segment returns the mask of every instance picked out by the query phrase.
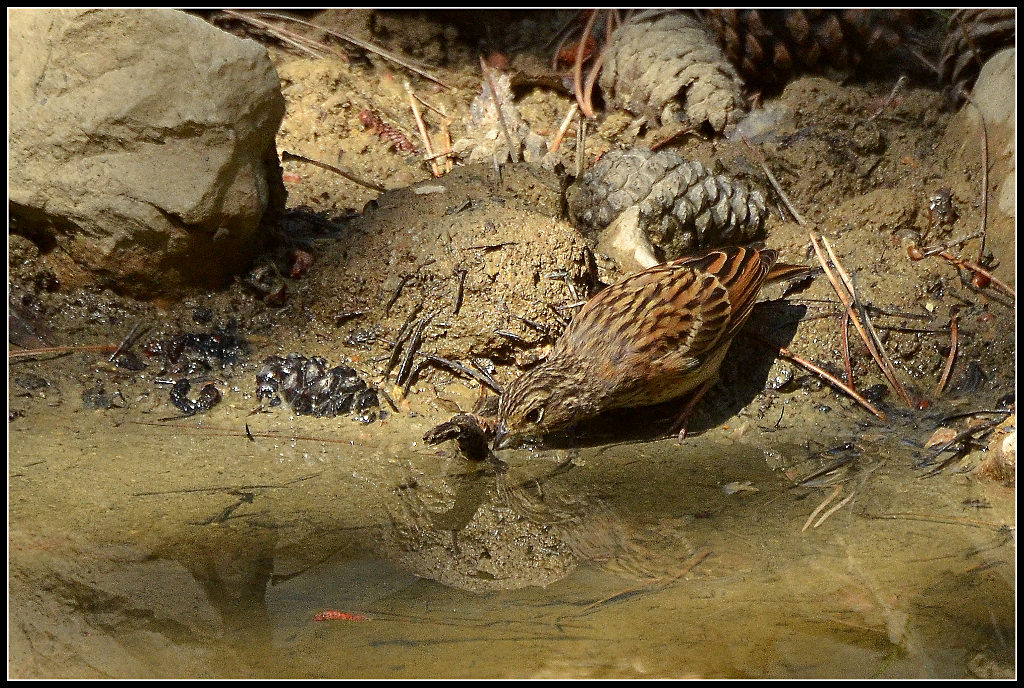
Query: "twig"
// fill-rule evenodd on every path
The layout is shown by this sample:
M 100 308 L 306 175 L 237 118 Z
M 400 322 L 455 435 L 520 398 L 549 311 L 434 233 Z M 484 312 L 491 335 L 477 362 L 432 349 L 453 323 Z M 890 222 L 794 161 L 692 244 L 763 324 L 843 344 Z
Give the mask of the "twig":
M 463 268 L 456 269 L 456 271 L 459 276 L 458 286 L 453 309 L 453 315 L 457 315 L 459 312 L 463 303 L 465 282 L 468 271 Z
M 867 513 L 863 514 L 864 517 L 872 519 L 895 519 L 918 520 L 939 523 L 991 528 L 995 530 L 1002 530 L 1008 526 L 1003 524 L 960 517 L 910 512 L 894 512 L 875 514 Z
M 498 93 L 491 73 L 483 56 L 479 56 L 479 61 L 481 69 L 489 86 L 497 116 L 498 123 L 503 136 L 509 149 L 509 153 L 512 158 L 513 163 L 519 162 L 519 151 L 514 145 L 502 111 L 501 100 Z
M 390 309 L 397 301 L 405 285 L 414 276 L 410 273 L 406 273 L 401 275 L 399 282 L 384 308 L 385 316 L 389 313 Z
M 551 70 L 553 72 L 557 72 L 558 70 L 563 47 L 573 34 L 570 32 L 562 36 L 556 35 L 557 42 L 552 53 Z M 585 10 L 581 10 L 577 14 L 578 17 Z
M 996 277 L 989 271 L 981 266 L 971 261 L 958 258 L 950 254 L 946 251 L 941 251 L 938 255 L 942 257 L 957 267 L 969 270 L 984 277 L 1010 297 L 1015 299 L 1015 291 Z M 985 285 L 976 284 L 980 289 Z
M 348 62 L 348 57 L 327 45 L 308 37 L 287 30 L 244 13 L 223 8 L 222 12 L 226 15 L 262 29 L 271 35 L 292 46 L 316 59 L 322 58 L 323 54 L 317 52 L 314 48 L 334 54 Z M 288 18 L 281 15 L 273 15 L 282 18 Z
M 470 361 L 474 369 L 486 378 L 488 382 L 485 384 L 500 395 L 502 392 L 502 386 L 492 377 L 483 364 L 481 364 L 477 358 L 471 356 Z
M 357 184 L 377 191 L 382 193 L 388 191 L 385 187 L 364 180 L 347 171 L 329 164 L 287 151 L 281 151 L 281 157 L 282 161 L 293 160 L 308 163 L 321 168 L 335 173 Z
M 958 347 L 958 330 L 957 315 L 955 312 L 951 314 L 950 331 L 950 350 L 941 376 L 935 391 L 935 395 L 941 395 L 947 384 L 952 370 Z
M 429 314 L 421 319 L 411 337 L 406 357 L 399 369 L 396 381 L 397 384 L 403 384 L 403 381 L 408 382 L 413 378 L 410 368 L 413 359 L 421 343 L 423 331 L 433 317 L 433 314 Z M 408 390 L 408 384 L 404 389 Z
M 60 346 L 18 350 L 14 351 L 9 351 L 8 355 L 9 359 L 16 358 L 55 353 L 69 353 L 81 351 L 116 351 L 119 347 L 116 345 L 92 345 L 88 346 Z
M 108 360 L 109 362 L 113 362 L 123 351 L 129 344 L 135 336 L 136 333 L 142 325 L 142 321 L 140 321 L 135 324 L 112 354 Z
M 845 443 L 822 452 L 818 452 L 815 456 L 820 456 L 833 455 L 843 452 L 847 452 L 853 449 L 854 453 L 847 454 L 837 459 L 830 464 L 811 473 L 789 487 L 790 489 L 801 487 L 813 487 L 812 481 L 827 475 L 849 464 L 858 458 L 857 449 L 853 443 Z
M 601 50 L 596 57 L 591 67 L 584 85 L 583 92 L 584 101 L 587 109 L 593 113 L 594 109 L 592 99 L 594 87 L 603 63 L 607 50 Z
M 580 114 L 577 130 L 576 143 L 575 170 L 576 179 L 582 176 L 586 159 L 585 149 L 587 130 L 587 119 Z
M 182 494 L 216 492 L 226 492 L 231 494 L 246 490 L 267 489 L 280 489 L 321 476 L 323 472 L 319 471 L 314 473 L 289 480 L 282 483 L 234 485 L 228 485 L 208 487 L 187 488 L 159 491 L 148 491 L 133 493 L 132 496 L 159 496 L 175 494 Z M 265 436 L 267 433 L 257 433 L 257 436 Z M 160 427 L 173 427 L 164 425 Z M 140 424 L 150 424 L 148 423 L 136 423 Z
M 867 331 L 873 340 L 877 351 L 885 365 L 883 370 L 897 392 L 909 407 L 914 407 L 915 403 L 905 386 L 899 381 L 894 367 L 882 341 L 878 334 L 868 313 L 858 295 L 855 284 L 851 281 L 854 285 L 852 296 L 854 303 L 860 313 Z
M 434 154 L 433 148 L 428 134 L 416 99 L 409 83 L 405 81 L 404 86 L 409 96 L 410 104 L 424 147 L 430 163 L 432 175 L 435 177 L 440 177 L 441 173 L 436 160 L 433 156 Z
M 662 586 L 666 586 L 672 583 L 686 575 L 706 558 L 713 553 L 709 548 L 704 548 L 695 554 L 684 564 L 682 568 L 678 571 L 670 578 L 661 583 Z
M 913 465 L 914 469 L 933 465 L 940 455 L 955 445 L 960 445 L 951 458 L 939 463 L 936 467 L 921 476 L 922 478 L 937 475 L 961 452 L 968 448 L 962 444 L 966 440 L 978 439 L 973 435 L 989 431 L 1003 421 L 1002 417 L 976 425 L 958 433 L 950 440 L 932 449 L 922 458 Z
M 418 67 L 407 60 L 371 43 L 356 38 L 344 33 L 338 32 L 292 17 L 271 12 L 259 12 L 260 16 L 268 16 L 295 22 L 314 29 L 322 31 L 329 35 L 362 48 L 434 82 L 451 91 L 453 87 L 423 69 Z
M 580 106 L 582 113 L 588 118 L 593 118 L 595 113 L 592 108 L 585 99 L 583 93 L 583 88 L 582 65 L 585 52 L 586 38 L 590 35 L 597 17 L 598 9 L 592 9 L 582 32 L 580 41 L 576 52 L 573 69 L 573 76 L 574 94 L 577 102 Z
M 908 47 L 909 52 L 924 66 L 927 68 L 937 76 L 942 77 L 942 71 L 937 65 L 927 58 L 920 52 L 912 47 Z
M 907 82 L 907 78 L 905 75 L 901 75 L 896 82 L 890 93 L 877 110 L 864 121 L 868 122 L 872 121 L 876 118 L 895 100 L 896 96 L 905 84 Z
M 401 328 L 394 342 L 392 351 L 387 365 L 383 371 L 383 377 L 386 379 L 398 361 L 401 352 L 401 348 L 410 332 L 414 321 L 421 309 L 420 305 L 416 305 Z
M 651 145 L 651 151 L 655 151 L 682 136 L 695 131 L 693 124 L 688 122 L 679 129 Z
M 920 260 L 926 257 L 940 253 L 945 250 L 959 245 L 976 238 L 980 237 L 982 233 L 978 231 L 963 237 L 949 241 L 943 244 L 936 246 L 924 248 L 919 248 L 915 246 L 908 247 L 908 256 L 913 260 Z
M 981 409 L 953 414 L 946 416 L 936 421 L 936 427 L 942 426 L 952 420 L 983 414 L 992 414 L 1009 415 L 1015 412 L 1013 408 L 1006 408 L 1004 409 Z
M 810 237 L 816 254 L 830 282 L 849 313 L 850 317 L 874 359 L 891 385 L 910 407 L 914 406 L 909 394 L 896 377 L 894 372 L 891 368 L 886 366 L 885 361 L 875 344 L 874 340 L 870 337 L 855 308 L 854 293 L 843 287 L 828 263 L 817 237 L 812 233 Z M 844 278 L 843 285 L 848 281 L 852 287 L 852 282 L 844 269 L 840 271 Z M 834 252 L 830 252 L 835 261 Z M 842 266 L 837 266 L 837 271 Z
M 201 425 L 129 420 L 125 422 L 133 424 L 181 430 L 196 431 L 203 435 L 233 437 L 247 437 L 246 433 L 235 430 L 224 430 Z M 349 439 L 297 435 L 270 430 L 261 432 L 248 432 L 253 436 L 259 438 L 286 438 L 293 441 L 309 441 L 327 443 L 352 445 L 353 441 Z
M 852 278 L 839 261 L 830 243 L 823 234 L 821 240 L 829 257 L 840 276 L 849 293 L 853 296 L 855 290 Z M 854 302 L 859 304 L 859 300 L 854 297 Z
M 438 364 L 454 372 L 460 373 L 490 388 L 498 394 L 502 394 L 502 387 L 498 384 L 490 377 L 483 374 L 478 371 L 471 369 L 455 361 L 443 358 L 435 354 L 422 354 L 427 361 Z
M 854 387 L 852 364 L 849 347 L 849 331 L 850 317 L 848 311 L 843 311 L 843 318 L 841 328 L 841 334 L 842 340 L 844 365 L 846 372 L 846 381 L 853 389 Z
M 564 42 L 565 38 L 569 35 L 568 31 L 572 25 L 584 10 L 578 10 L 575 14 L 562 24 L 559 28 L 553 35 L 544 45 L 544 50 L 550 50 L 553 45 L 560 39 Z M 555 69 L 558 65 L 553 65 L 551 69 Z M 556 57 L 558 52 L 556 49 L 555 53 Z
M 819 375 L 831 384 L 849 395 L 863 407 L 882 420 L 886 420 L 885 414 L 879 410 L 853 389 L 825 370 L 782 347 L 746 329 L 746 333 L 766 346 L 770 347 L 780 355 Z
M 766 160 L 762 152 L 758 149 L 743 135 L 743 140 L 753 153 L 758 160 L 759 164 L 770 182 L 784 204 L 799 225 L 806 225 L 805 221 L 793 205 L 776 178 L 766 164 Z
M 438 107 L 435 107 L 418 95 L 413 94 L 418 102 L 439 116 L 449 121 L 451 121 L 447 116 L 444 110 Z
M 552 143 L 549 148 L 550 153 L 556 152 L 560 146 L 564 136 L 568 129 L 574 116 L 575 116 L 579 109 L 578 103 L 573 102 L 554 138 Z

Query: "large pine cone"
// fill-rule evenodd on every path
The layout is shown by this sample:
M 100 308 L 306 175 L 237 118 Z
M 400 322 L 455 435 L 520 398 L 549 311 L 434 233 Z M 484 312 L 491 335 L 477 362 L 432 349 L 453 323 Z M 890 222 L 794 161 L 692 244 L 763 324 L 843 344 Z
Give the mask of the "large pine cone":
M 745 107 L 740 78 L 707 29 L 691 15 L 662 10 L 649 10 L 637 14 L 617 29 L 604 53 L 604 62 L 599 81 L 606 102 L 627 110 L 655 124 L 663 124 L 685 118 L 696 126 L 706 122 L 717 132 L 736 119 Z
M 961 92 L 970 90 L 985 61 L 998 50 L 1015 45 L 1015 32 L 1016 10 L 1012 8 L 997 8 L 993 9 L 962 9 L 954 11 L 950 18 L 939 67 L 943 82 L 949 86 L 951 99 L 956 102 L 962 99 Z
M 924 19 L 924 14 L 910 10 L 826 9 L 750 10 L 724 9 L 707 9 L 698 13 L 716 35 L 729 58 L 751 88 L 769 90 L 782 86 L 795 75 L 829 68 L 852 72 L 892 58 L 895 49 L 905 40 L 911 27 Z
M 569 210 L 578 226 L 601 251 L 613 257 L 625 272 L 640 269 L 702 249 L 716 246 L 742 244 L 762 238 L 768 213 L 766 202 L 760 191 L 749 189 L 741 182 L 716 174 L 697 161 L 686 160 L 673 151 L 662 150 L 655 153 L 643 148 L 609 151 L 570 188 L 567 194 Z

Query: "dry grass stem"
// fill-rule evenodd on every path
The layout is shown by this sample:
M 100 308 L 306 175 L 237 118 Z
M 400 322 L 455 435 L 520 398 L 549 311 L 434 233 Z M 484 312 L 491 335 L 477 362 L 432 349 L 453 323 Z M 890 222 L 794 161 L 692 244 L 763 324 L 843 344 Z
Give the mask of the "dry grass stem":
M 780 198 L 797 223 L 802 226 L 808 224 L 796 209 L 767 165 L 764 154 L 756 147 L 744 136 L 743 140 L 748 147 L 757 159 L 760 166 L 766 175 L 769 181 Z
M 853 374 L 852 369 L 852 364 L 849 347 L 849 331 L 850 317 L 848 311 L 843 311 L 843 316 L 841 328 L 841 332 L 843 351 L 844 366 L 846 373 L 846 382 L 850 385 L 851 389 L 854 388 Z
M 594 86 L 596 82 L 604 60 L 605 52 L 601 51 L 595 58 L 585 81 L 583 88 L 583 92 L 584 102 L 587 110 L 591 112 L 595 112 L 592 100 Z
M 261 29 L 270 35 L 316 59 L 321 59 L 327 54 L 332 54 L 348 62 L 348 57 L 325 44 L 305 36 L 287 30 L 273 24 L 244 13 L 227 9 L 222 10 L 222 12 L 226 15 Z
M 842 277 L 837 278 L 822 250 L 821 244 L 812 232 L 810 238 L 816 254 L 831 284 L 844 305 L 867 348 L 890 384 L 907 405 L 913 407 L 914 403 L 906 389 L 898 379 L 892 366 L 884 352 L 884 348 L 880 349 L 875 343 L 881 344 L 876 337 L 869 336 L 868 331 L 860 318 L 866 313 L 857 302 L 852 280 L 843 267 L 839 264 L 834 252 L 830 252 Z
M 447 116 L 443 108 L 434 106 L 420 96 L 416 94 L 414 94 L 415 99 L 421 104 L 425 107 L 441 117 L 451 122 L 451 120 Z
M 434 151 L 428 134 L 415 96 L 408 82 L 404 82 L 404 86 L 409 96 L 410 105 L 426 152 L 425 160 L 429 161 L 433 177 L 438 177 L 443 176 L 441 172 L 436 159 L 434 156 Z
M 590 36 L 599 10 L 593 9 L 590 13 L 582 33 L 575 57 L 573 69 L 573 76 L 574 94 L 577 102 L 580 106 L 582 113 L 588 118 L 593 118 L 595 114 L 592 108 L 584 97 L 583 88 L 582 66 L 585 52 L 586 38 Z
M 901 75 L 896 82 L 893 88 L 887 97 L 876 111 L 865 120 L 865 122 L 870 122 L 879 116 L 895 99 L 897 95 L 906 83 L 908 79 L 905 75 Z
M 559 148 L 566 132 L 579 109 L 578 103 L 573 102 L 570 108 L 556 134 L 549 148 L 550 153 L 556 152 Z
M 399 56 L 371 43 L 356 38 L 344 33 L 334 31 L 297 18 L 272 12 L 259 12 L 259 16 L 270 17 L 290 21 L 318 30 L 346 42 L 373 53 L 393 63 L 428 79 L 447 89 L 452 90 L 451 86 L 409 60 Z
M 685 123 L 680 129 L 651 145 L 651 151 L 655 151 L 682 136 L 686 134 L 694 132 L 695 128 L 689 123 Z
M 519 150 L 514 144 L 505 120 L 501 105 L 501 100 L 497 91 L 491 72 L 482 56 L 479 59 L 481 69 L 489 86 L 497 116 L 498 123 L 503 136 L 509 149 L 509 153 L 512 158 L 513 163 L 519 162 Z
M 941 376 L 935 391 L 936 395 L 942 394 L 948 382 L 954 363 L 958 347 L 958 332 L 957 313 L 951 314 L 950 331 L 950 350 Z
M 453 150 L 450 129 L 452 121 L 447 115 L 442 105 L 439 113 L 441 118 L 440 129 L 442 141 L 445 147 L 445 151 L 441 155 L 445 156 L 444 167 L 444 172 L 447 173 L 452 171 L 454 165 L 454 161 L 452 155 Z
M 886 416 L 866 399 L 849 386 L 828 372 L 816 365 L 791 352 L 787 349 L 747 330 L 746 333 L 764 345 L 770 347 L 780 355 L 817 374 L 831 384 L 847 394 L 863 407 L 882 420 L 886 420 Z
M 285 151 L 281 151 L 281 157 L 282 161 L 286 161 L 290 160 L 304 162 L 335 173 L 357 184 L 377 191 L 382 193 L 388 190 L 385 187 L 362 179 L 352 173 L 337 167 L 300 155 Z
M 83 351 L 97 351 L 101 352 L 116 351 L 120 347 L 117 345 L 89 345 L 87 346 L 59 346 L 9 351 L 8 355 L 9 359 L 19 358 L 38 355 L 57 353 L 69 353 Z

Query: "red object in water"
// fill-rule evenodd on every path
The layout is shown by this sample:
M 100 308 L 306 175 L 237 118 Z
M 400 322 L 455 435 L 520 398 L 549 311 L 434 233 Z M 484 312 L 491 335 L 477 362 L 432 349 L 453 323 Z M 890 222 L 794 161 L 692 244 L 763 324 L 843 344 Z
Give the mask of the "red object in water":
M 312 266 L 314 262 L 314 258 L 312 254 L 306 251 L 299 249 L 295 249 L 292 253 L 293 264 L 290 273 L 291 278 L 298 278 L 303 276 Z
M 353 621 L 359 622 L 368 620 L 367 616 L 360 614 L 352 614 L 335 610 L 327 610 L 316 614 L 313 618 L 314 621 L 340 620 Z

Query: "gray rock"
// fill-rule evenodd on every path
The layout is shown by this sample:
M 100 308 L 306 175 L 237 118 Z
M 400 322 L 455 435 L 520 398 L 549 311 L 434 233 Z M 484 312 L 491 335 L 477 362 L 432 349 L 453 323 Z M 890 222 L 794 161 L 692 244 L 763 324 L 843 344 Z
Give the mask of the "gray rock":
M 278 77 L 265 49 L 254 41 L 236 38 L 186 13 L 169 10 L 32 10 L 9 12 L 9 196 L 13 227 L 45 248 L 62 248 L 64 281 L 89 280 L 135 295 L 169 294 L 189 285 L 215 285 L 245 266 L 259 246 L 271 211 L 282 209 L 285 197 L 274 141 L 285 107 Z
M 988 145 L 989 175 L 989 199 L 986 248 L 1000 260 L 993 274 L 1013 287 L 1015 283 L 1017 238 L 1016 135 L 1016 57 L 1014 47 L 995 54 L 985 63 L 975 83 L 971 98 L 976 105 L 965 104 L 949 122 L 940 152 L 950 155 L 958 168 L 969 170 L 975 177 L 970 183 L 975 188 L 960 198 L 960 202 L 978 203 L 979 198 L 973 194 L 980 194 L 981 132 L 980 112 L 984 118 Z

